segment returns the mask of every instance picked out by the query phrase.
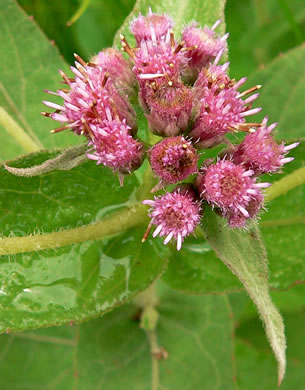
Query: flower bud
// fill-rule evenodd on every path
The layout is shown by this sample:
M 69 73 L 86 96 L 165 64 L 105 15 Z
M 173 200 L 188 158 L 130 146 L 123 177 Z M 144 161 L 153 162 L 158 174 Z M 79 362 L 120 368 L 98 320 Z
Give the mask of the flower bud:
M 200 223 L 201 211 L 200 202 L 191 186 L 185 186 L 177 188 L 172 192 L 159 197 L 155 197 L 154 200 L 146 200 L 142 203 L 151 206 L 149 215 L 151 218 L 151 223 L 157 226 L 153 234 L 153 237 L 159 236 L 166 236 L 164 243 L 165 244 L 169 243 L 174 238 L 177 242 L 177 250 L 180 250 L 185 237 L 191 234 Z
M 118 90 L 126 95 L 130 96 L 134 94 L 136 85 L 135 77 L 132 71 L 132 64 L 127 60 L 123 56 L 121 52 L 116 49 L 112 48 L 107 48 L 96 55 L 91 61 L 92 62 L 97 64 L 108 74 L 114 85 Z
M 218 37 L 215 33 L 214 29 L 219 25 L 220 21 L 217 21 L 211 29 L 206 26 L 202 28 L 197 27 L 197 23 L 192 23 L 184 29 L 182 34 L 182 38 L 185 43 L 185 46 L 190 48 L 186 55 L 189 60 L 187 64 L 187 70 L 193 73 L 194 76 L 196 76 L 200 70 L 204 67 L 215 58 L 220 51 L 223 53 L 226 49 L 226 42 L 228 35 L 228 33 L 222 37 Z
M 237 148 L 233 155 L 233 161 L 237 164 L 242 164 L 246 169 L 250 169 L 254 171 L 257 176 L 266 173 L 270 173 L 278 171 L 284 164 L 293 160 L 293 157 L 285 157 L 290 150 L 296 147 L 300 143 L 294 143 L 286 146 L 283 142 L 279 144 L 276 142 L 272 135 L 272 131 L 276 126 L 278 124 L 273 124 L 267 127 L 267 118 L 265 118 L 261 126 L 253 133 L 247 135 L 243 141 Z
M 159 177 L 164 184 L 174 184 L 185 179 L 190 175 L 197 172 L 197 166 L 198 156 L 196 151 L 191 144 L 191 142 L 187 141 L 184 137 L 180 136 L 178 137 L 174 137 L 166 138 L 156 144 L 150 149 L 149 154 L 150 161 L 153 172 Z
M 245 221 L 249 218 L 254 218 L 262 205 L 263 199 L 261 192 L 261 188 L 269 186 L 269 183 L 256 183 L 256 178 L 251 177 L 255 172 L 247 170 L 241 165 L 237 165 L 230 161 L 226 160 L 221 160 L 214 164 L 203 168 L 203 172 L 197 179 L 196 184 L 202 198 L 204 199 L 214 207 L 218 207 L 221 211 L 224 217 L 228 218 L 231 226 L 243 226 Z
M 205 95 L 200 101 L 200 113 L 192 129 L 188 135 L 196 141 L 197 139 L 196 147 L 202 149 L 212 147 L 218 144 L 222 141 L 225 134 L 229 132 L 235 132 L 239 130 L 249 131 L 249 129 L 245 123 L 245 117 L 257 113 L 261 110 L 260 108 L 248 109 L 247 102 L 242 100 L 234 87 L 220 90 L 216 84 L 212 88 L 207 90 Z
M 63 105 L 60 105 L 47 101 L 42 102 L 47 106 L 56 110 L 54 113 L 44 113 L 42 114 L 60 122 L 69 122 L 66 126 L 54 130 L 53 132 L 57 132 L 66 129 L 71 129 L 78 135 L 84 134 L 89 136 L 88 129 L 89 125 L 99 126 L 102 121 L 107 120 L 111 117 L 119 119 L 121 121 L 125 121 L 134 133 L 136 132 L 135 112 L 128 100 L 118 92 L 108 74 L 98 65 L 92 66 L 84 62 L 79 56 L 75 55 L 81 62 L 75 61 L 76 67 L 70 67 L 76 77 L 73 79 L 69 78 L 62 72 L 60 72 L 66 84 L 70 87 L 70 91 L 62 90 L 55 92 L 45 91 L 58 96 L 64 99 Z
M 145 153 L 143 145 L 139 142 L 133 139 L 129 132 L 130 128 L 127 126 L 126 121 L 115 120 L 104 121 L 100 126 L 91 125 L 92 137 L 88 144 L 91 149 L 87 154 L 88 158 L 97 161 L 97 164 L 102 164 L 121 174 L 129 174 L 140 167 L 143 161 Z
M 191 89 L 184 85 L 179 83 L 177 83 L 171 86 L 166 85 L 163 87 L 158 89 L 152 96 L 147 99 L 147 105 L 150 111 L 150 112 L 147 116 L 150 129 L 152 133 L 162 136 L 169 137 L 176 136 L 183 133 L 187 128 L 189 124 L 191 116 L 193 103 L 193 95 Z
M 173 22 L 171 18 L 165 14 L 163 15 L 159 15 L 152 12 L 150 8 L 148 15 L 145 17 L 140 14 L 137 18 L 132 21 L 130 27 L 131 31 L 135 37 L 137 44 L 140 45 L 141 41 L 151 40 L 155 42 L 159 40 L 167 34 L 171 30 L 173 26 Z

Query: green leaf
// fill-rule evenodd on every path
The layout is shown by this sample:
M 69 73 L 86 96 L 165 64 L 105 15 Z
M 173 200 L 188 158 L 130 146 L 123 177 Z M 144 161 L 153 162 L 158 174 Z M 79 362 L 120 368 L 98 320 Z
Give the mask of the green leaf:
M 159 276 L 166 264 L 167 248 L 156 240 L 149 240 L 142 245 L 141 240 L 145 230 L 146 214 L 145 206 L 138 206 L 137 193 L 138 184 L 134 175 L 126 178 L 124 188 L 119 187 L 118 180 L 109 169 L 96 166 L 91 160 L 67 172 L 57 171 L 38 177 L 27 178 L 14 176 L 2 168 L 0 172 L 1 184 L 0 194 L 1 224 L 2 229 L 0 271 L 0 331 L 25 329 L 83 320 L 94 317 L 124 302 L 146 287 Z M 34 165 L 50 157 L 54 157 L 55 153 L 43 152 L 26 156 L 14 162 L 14 166 L 24 167 Z M 121 232 L 140 224 L 139 228 L 131 230 L 113 238 L 108 237 Z M 93 241 L 98 238 L 106 238 L 102 241 Z
M 201 238 L 189 237 L 184 241 L 182 248 L 179 252 L 175 248 L 171 248 L 168 266 L 165 272 L 162 276 L 163 280 L 171 287 L 183 292 L 197 295 L 202 294 L 210 294 L 222 292 L 230 292 L 242 289 L 241 284 L 216 255 L 211 246 Z
M 80 141 L 70 133 L 59 134 L 55 137 L 48 132 L 54 127 L 55 122 L 41 116 L 40 111 L 44 110 L 43 104 L 38 104 L 47 97 L 42 89 L 57 90 L 60 85 L 60 79 L 58 73 L 59 68 L 66 70 L 66 66 L 58 51 L 46 38 L 36 25 L 13 0 L 8 0 L 1 6 L 0 15 L 1 31 L 0 51 L 5 54 L 5 59 L 0 64 L 0 104 L 8 114 L 12 116 L 31 139 L 40 147 L 53 147 L 57 145 L 63 146 Z M 0 142 L 7 146 L 1 149 L 1 158 L 5 159 L 12 158 L 24 151 L 7 133 L 5 124 L 1 122 Z
M 304 236 L 305 212 L 304 198 L 305 194 L 305 185 L 303 184 L 276 198 L 266 204 L 267 211 L 262 214 L 261 226 L 262 232 L 266 246 L 270 265 L 270 283 L 272 287 L 279 288 L 287 288 L 294 284 L 301 283 L 305 283 L 305 266 L 303 260 L 305 256 L 305 247 L 303 237 Z M 284 167 L 284 174 L 285 176 L 304 166 L 305 162 L 305 144 L 303 141 L 298 147 L 290 152 L 289 156 L 294 156 L 295 160 Z M 276 174 L 272 176 L 267 176 L 265 180 L 273 182 L 278 180 L 282 177 Z
M 55 390 L 64 390 L 72 388 L 76 390 L 88 390 L 103 388 L 108 390 L 121 389 L 131 390 L 136 389 L 146 390 L 150 389 L 185 390 L 201 389 L 203 382 L 206 390 L 218 389 L 229 390 L 234 389 L 234 368 L 232 360 L 232 326 L 231 313 L 227 298 L 222 296 L 198 297 L 190 297 L 175 293 L 167 292 L 162 297 L 159 308 L 160 317 L 157 333 L 158 344 L 168 352 L 168 359 L 158 361 L 157 372 L 159 386 L 152 385 L 152 362 L 149 344 L 144 331 L 139 328 L 139 322 L 134 319 L 138 309 L 132 305 L 121 307 L 97 320 L 91 321 L 78 327 L 41 330 L 13 335 L 4 335 L 0 337 L 0 347 L 5 356 L 0 363 L 0 388 L 17 390 L 26 382 L 28 390 L 50 386 Z M 31 371 L 27 372 L 30 363 Z
M 269 115 L 270 123 L 275 122 L 279 122 L 276 134 L 278 139 L 283 139 L 287 140 L 304 137 L 305 131 L 303 99 L 304 95 L 305 83 L 304 63 L 305 59 L 305 47 L 301 46 L 280 56 L 270 64 L 264 68 L 254 73 L 249 79 L 247 86 L 252 86 L 260 83 L 263 87 L 260 94 L 259 103 L 263 110 L 259 117 Z
M 225 0 L 182 0 L 178 2 L 175 0 L 155 0 L 153 3 L 147 0 L 137 0 L 135 5 L 132 11 L 126 19 L 122 26 L 115 35 L 114 42 L 117 47 L 120 47 L 120 41 L 119 34 L 123 34 L 133 43 L 133 39 L 129 29 L 130 22 L 141 13 L 146 15 L 150 6 L 153 12 L 160 13 L 165 13 L 171 16 L 175 23 L 175 32 L 179 37 L 182 27 L 186 24 L 194 20 L 198 21 L 202 25 L 207 25 L 212 26 L 216 20 L 220 19 L 224 20 L 224 14 Z M 225 25 L 223 22 L 217 31 L 224 33 Z
M 262 329 L 259 328 L 257 320 L 252 318 L 241 322 L 237 328 L 236 332 L 237 382 L 241 389 L 250 390 L 275 390 L 279 388 L 270 374 L 275 367 L 274 361 L 265 340 Z M 283 315 L 286 326 L 287 339 L 289 340 L 289 347 L 287 350 L 287 375 L 280 388 L 284 390 L 299 389 L 303 387 L 305 380 L 305 366 L 304 364 L 305 358 L 303 345 L 301 341 L 301 336 L 304 332 L 304 303 L 303 309 L 295 312 L 284 312 Z M 285 296 L 285 292 L 280 294 Z M 258 371 L 261 374 L 257 375 Z
M 256 1 L 248 0 L 244 1 L 234 0 L 228 0 L 225 11 L 226 17 L 227 29 L 230 34 L 229 40 L 230 64 L 230 72 L 231 76 L 238 79 L 248 75 L 256 71 L 258 67 L 266 66 L 276 57 L 281 53 L 285 52 L 297 46 L 301 41 L 297 39 L 290 23 L 280 6 L 280 0 Z M 298 29 L 305 37 L 304 21 L 305 11 L 302 0 L 285 0 L 290 9 Z
M 281 316 L 272 302 L 268 290 L 268 270 L 266 252 L 263 244 L 261 240 L 258 228 L 255 222 L 250 222 L 247 230 L 231 229 L 227 227 L 224 219 L 216 215 L 211 209 L 207 207 L 202 225 L 208 241 L 214 249 L 217 255 L 238 278 L 243 284 L 249 295 L 256 305 L 262 320 L 265 326 L 267 336 L 276 358 L 278 362 L 278 382 L 281 383 L 285 373 L 285 364 L 286 366 L 285 354 L 286 342 L 285 344 L 284 325 Z

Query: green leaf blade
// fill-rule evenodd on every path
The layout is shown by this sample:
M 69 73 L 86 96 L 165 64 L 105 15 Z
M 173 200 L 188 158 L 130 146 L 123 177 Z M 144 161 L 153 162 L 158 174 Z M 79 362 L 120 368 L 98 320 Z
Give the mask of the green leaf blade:
M 203 228 L 208 241 L 214 249 L 217 255 L 238 278 L 243 284 L 247 292 L 256 305 L 266 330 L 266 334 L 278 363 L 278 383 L 281 383 L 285 373 L 286 363 L 286 359 L 285 354 L 286 344 L 283 321 L 280 314 L 272 302 L 268 289 L 268 269 L 266 252 L 260 237 L 259 231 L 256 223 L 252 222 L 244 232 L 237 229 L 231 229 L 225 226 L 225 222 L 223 218 L 219 217 L 209 208 L 207 208 L 203 222 Z

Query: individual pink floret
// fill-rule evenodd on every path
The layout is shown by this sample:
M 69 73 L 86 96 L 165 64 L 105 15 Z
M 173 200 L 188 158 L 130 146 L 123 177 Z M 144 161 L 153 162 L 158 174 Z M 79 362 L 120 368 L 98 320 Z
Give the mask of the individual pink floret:
M 193 233 L 196 227 L 199 225 L 200 221 L 201 206 L 193 189 L 189 187 L 184 188 L 178 188 L 171 192 L 159 197 L 155 197 L 154 200 L 144 200 L 143 204 L 151 206 L 149 215 L 151 218 L 151 224 L 158 226 L 153 233 L 153 237 L 160 236 L 166 236 L 164 244 L 168 243 L 173 239 L 177 241 L 177 250 L 180 250 L 185 237 Z
M 284 164 L 293 160 L 293 157 L 285 157 L 289 152 L 299 144 L 298 142 L 285 146 L 284 142 L 278 144 L 272 136 L 272 130 L 276 127 L 276 123 L 267 126 L 267 118 L 265 118 L 262 123 L 261 127 L 257 128 L 255 132 L 247 135 L 243 141 L 237 148 L 233 155 L 233 159 L 236 164 L 243 164 L 246 169 L 252 169 L 256 175 L 275 172 L 279 170 Z
M 185 179 L 197 171 L 197 166 L 198 156 L 190 141 L 187 141 L 184 137 L 180 136 L 178 137 L 174 137 L 166 138 L 153 146 L 149 152 L 150 161 L 153 172 L 161 179 L 164 184 L 174 184 Z
M 256 178 L 252 177 L 254 173 L 252 170 L 247 170 L 241 165 L 236 165 L 231 161 L 225 160 L 221 160 L 216 163 L 203 168 L 203 173 L 197 179 L 197 184 L 201 197 L 213 206 L 221 209 L 223 215 L 231 221 L 231 226 L 239 226 L 237 221 L 244 218 L 244 222 L 249 218 L 253 218 L 259 210 L 254 207 L 253 200 L 256 200 L 261 205 L 261 188 L 269 187 L 269 183 L 257 183 Z

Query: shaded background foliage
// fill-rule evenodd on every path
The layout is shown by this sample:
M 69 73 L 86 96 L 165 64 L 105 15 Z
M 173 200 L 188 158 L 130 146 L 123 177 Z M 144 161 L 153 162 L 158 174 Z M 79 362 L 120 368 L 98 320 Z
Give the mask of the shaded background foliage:
M 244 293 L 240 292 L 241 286 L 217 259 L 209 246 L 203 248 L 190 238 L 179 256 L 171 255 L 164 279 L 172 288 L 192 294 L 185 296 L 161 286 L 160 323 L 159 336 L 161 345 L 170 345 L 169 355 L 173 358 L 161 364 L 161 388 L 170 390 L 215 389 L 257 389 L 268 390 L 276 389 L 275 378 L 275 362 L 252 304 Z M 149 347 L 144 334 L 133 319 L 136 309 L 132 304 L 116 309 L 102 318 L 82 325 L 65 326 L 0 336 L 0 389 L 22 390 L 27 389 L 73 389 L 90 390 L 94 388 L 138 390 L 150 389 L 150 356 Z M 304 231 L 304 221 L 287 227 L 272 227 L 272 220 L 305 217 L 304 205 L 300 201 L 304 196 L 304 186 L 270 204 L 270 212 L 263 217 L 262 226 L 271 264 L 271 286 L 278 289 L 272 292 L 272 297 L 282 313 L 286 323 L 288 343 L 288 372 L 281 389 L 303 389 L 305 381 L 305 353 L 301 340 L 304 336 L 304 266 L 302 262 L 305 256 L 302 235 Z M 228 0 L 225 9 L 227 29 L 230 33 L 229 43 L 231 68 L 231 76 L 237 78 L 253 74 L 251 80 L 267 83 L 270 72 L 264 73 L 264 69 L 282 54 L 297 47 L 305 40 L 305 8 L 302 0 L 287 1 L 283 0 Z M 87 9 L 77 22 L 70 27 L 65 25 L 81 4 L 77 1 L 19 0 L 20 5 L 35 19 L 50 40 L 54 41 L 67 62 L 73 63 L 73 51 L 87 59 L 105 46 L 112 46 L 113 36 L 133 7 L 135 1 L 121 0 L 113 2 L 98 0 L 91 0 Z M 304 147 L 294 151 L 298 161 L 286 168 L 287 172 L 304 165 Z M 292 61 L 298 62 L 300 73 L 304 67 L 304 50 L 295 49 Z M 288 129 L 282 128 L 280 136 L 288 139 L 304 137 L 304 125 L 290 137 Z M 273 104 L 273 99 L 277 98 L 273 89 L 269 94 L 267 90 L 263 105 L 265 114 Z M 225 291 L 234 293 L 217 296 L 204 294 Z M 280 72 L 277 81 L 277 88 L 283 90 Z M 181 266 L 180 277 L 170 269 L 176 270 Z M 300 84 L 304 92 L 304 80 L 297 80 Z M 163 269 L 156 266 L 156 275 Z M 60 251 L 55 255 L 60 258 Z

